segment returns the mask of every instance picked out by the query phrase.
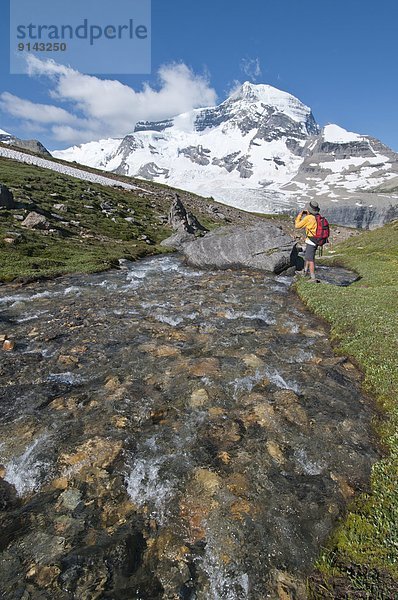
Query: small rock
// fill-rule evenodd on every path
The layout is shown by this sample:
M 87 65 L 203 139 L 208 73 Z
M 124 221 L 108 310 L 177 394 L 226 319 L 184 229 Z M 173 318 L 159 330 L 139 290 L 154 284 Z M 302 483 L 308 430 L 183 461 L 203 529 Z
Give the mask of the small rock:
M 107 378 L 107 379 L 104 387 L 109 391 L 116 391 L 121 385 L 120 379 L 116 376 L 111 376 Z
M 32 579 L 39 588 L 45 588 L 52 587 L 61 572 L 60 568 L 54 565 L 49 566 L 33 565 L 29 570 L 26 575 L 27 579 Z
M 63 365 L 68 366 L 75 366 L 77 365 L 79 361 L 78 360 L 75 356 L 65 355 L 60 355 L 58 359 L 58 362 Z
M 214 358 L 204 358 L 206 359 L 201 359 L 191 366 L 189 370 L 190 374 L 199 377 L 207 376 L 212 375 L 219 373 L 220 365 L 218 359 Z
M 116 459 L 122 448 L 122 441 L 115 441 L 103 438 L 95 437 L 85 442 L 76 448 L 75 452 L 71 454 L 64 453 L 60 457 L 60 462 L 67 466 L 72 467 L 75 472 L 79 472 L 86 466 L 94 466 L 103 469 L 107 468 Z
M 273 394 L 276 402 L 276 407 L 284 416 L 289 422 L 295 424 L 300 427 L 307 427 L 309 424 L 309 419 L 304 409 L 300 406 L 298 396 L 291 390 L 279 390 Z
M 273 459 L 280 465 L 284 463 L 284 456 L 279 446 L 276 442 L 275 442 L 271 440 L 267 441 L 266 446 L 268 452 Z
M 243 357 L 243 361 L 247 367 L 258 368 L 264 366 L 264 362 L 258 357 L 254 354 L 249 354 L 244 356 Z
M 208 395 L 207 391 L 203 388 L 198 390 L 193 391 L 191 396 L 190 403 L 189 403 L 192 408 L 198 408 L 204 405 L 208 400 Z
M 126 417 L 120 416 L 113 416 L 112 419 L 113 424 L 118 428 L 121 429 L 127 428 L 126 427 L 128 423 L 128 419 Z
M 39 229 L 43 230 L 48 228 L 49 224 L 45 216 L 38 213 L 31 211 L 27 216 L 22 223 L 22 227 L 23 226 L 29 229 Z
M 196 481 L 204 491 L 212 495 L 215 494 L 220 487 L 222 482 L 220 477 L 214 472 L 207 469 L 201 468 L 196 468 L 194 473 L 194 477 Z
M 0 512 L 9 510 L 13 508 L 17 505 L 18 501 L 16 492 L 15 487 L 0 477 Z
M 57 478 L 51 482 L 51 487 L 55 488 L 53 489 L 65 490 L 68 486 L 68 482 L 67 478 Z
M 3 241 L 8 244 L 12 245 L 16 245 L 22 242 L 23 241 L 23 237 L 21 234 L 17 233 L 12 233 L 8 235 L 6 236 L 8 237 L 3 238 Z
M 7 351 L 11 351 L 14 350 L 15 346 L 15 342 L 11 340 L 7 339 L 5 339 L 3 343 L 3 350 Z
M 64 491 L 59 497 L 59 504 L 68 510 L 73 511 L 78 505 L 81 501 L 82 497 L 81 490 L 70 488 Z

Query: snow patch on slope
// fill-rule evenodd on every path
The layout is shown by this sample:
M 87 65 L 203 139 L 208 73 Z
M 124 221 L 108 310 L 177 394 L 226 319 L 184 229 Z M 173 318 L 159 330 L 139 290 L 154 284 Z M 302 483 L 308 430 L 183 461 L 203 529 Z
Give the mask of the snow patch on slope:
M 85 164 L 94 168 L 106 168 L 107 163 L 117 150 L 122 140 L 117 138 L 110 138 L 71 147 L 65 150 L 59 151 L 53 151 L 52 154 L 55 158 L 61 159 L 70 162 L 76 162 L 80 164 Z
M 362 141 L 364 138 L 360 135 L 353 132 L 348 131 L 341 127 L 335 124 L 331 124 L 324 127 L 323 132 L 323 137 L 326 142 L 335 143 L 348 143 L 358 141 Z

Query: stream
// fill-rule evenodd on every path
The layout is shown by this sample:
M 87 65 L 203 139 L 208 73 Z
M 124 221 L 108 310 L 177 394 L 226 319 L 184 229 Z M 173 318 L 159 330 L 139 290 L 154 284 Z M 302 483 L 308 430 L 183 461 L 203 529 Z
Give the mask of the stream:
M 371 466 L 377 457 L 371 434 L 372 407 L 360 391 L 360 375 L 350 363 L 334 355 L 324 325 L 304 308 L 290 288 L 293 279 L 249 270 L 200 271 L 187 267 L 173 254 L 144 260 L 107 273 L 70 276 L 20 287 L 1 286 L 0 331 L 15 340 L 14 352 L 1 351 L 0 422 L 0 589 L 5 599 L 121 599 L 251 600 L 305 598 L 305 579 L 327 537 L 355 492 L 366 489 Z

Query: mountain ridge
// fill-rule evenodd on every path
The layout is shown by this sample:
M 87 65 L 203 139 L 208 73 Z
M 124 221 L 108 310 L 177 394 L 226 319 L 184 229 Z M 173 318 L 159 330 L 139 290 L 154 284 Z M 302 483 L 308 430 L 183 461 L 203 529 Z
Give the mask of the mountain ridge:
M 353 226 L 373 227 L 398 217 L 398 196 L 373 191 L 388 186 L 388 182 L 398 176 L 398 154 L 373 137 L 347 131 L 336 124 L 319 128 L 310 108 L 293 95 L 268 85 L 245 83 L 217 106 L 200 108 L 158 122 L 144 121 L 137 122 L 132 132 L 121 138 L 107 138 L 52 153 L 57 158 L 124 175 L 155 181 L 202 195 L 214 197 L 218 201 L 240 209 L 262 213 L 294 212 L 310 199 L 317 199 L 333 221 Z

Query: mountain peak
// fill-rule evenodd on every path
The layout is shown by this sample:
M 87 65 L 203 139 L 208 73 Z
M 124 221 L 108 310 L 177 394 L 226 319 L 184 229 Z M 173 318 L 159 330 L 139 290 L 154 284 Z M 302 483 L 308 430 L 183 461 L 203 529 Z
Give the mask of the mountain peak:
M 291 96 L 291 95 L 276 88 L 270 85 L 266 84 L 257 84 L 247 81 L 246 81 L 236 90 L 231 94 L 230 98 L 246 98 L 251 100 L 255 98 L 261 99 L 262 96 L 268 96 L 270 95 L 275 96 Z
M 310 108 L 304 104 L 296 97 L 286 92 L 267 84 L 256 84 L 246 81 L 226 100 L 226 103 L 239 101 L 252 104 L 258 104 L 265 108 L 265 106 L 272 108 L 278 112 L 283 113 L 297 121 L 304 121 L 311 112 Z
M 11 134 L 1 129 L 0 130 L 0 135 L 11 136 Z

